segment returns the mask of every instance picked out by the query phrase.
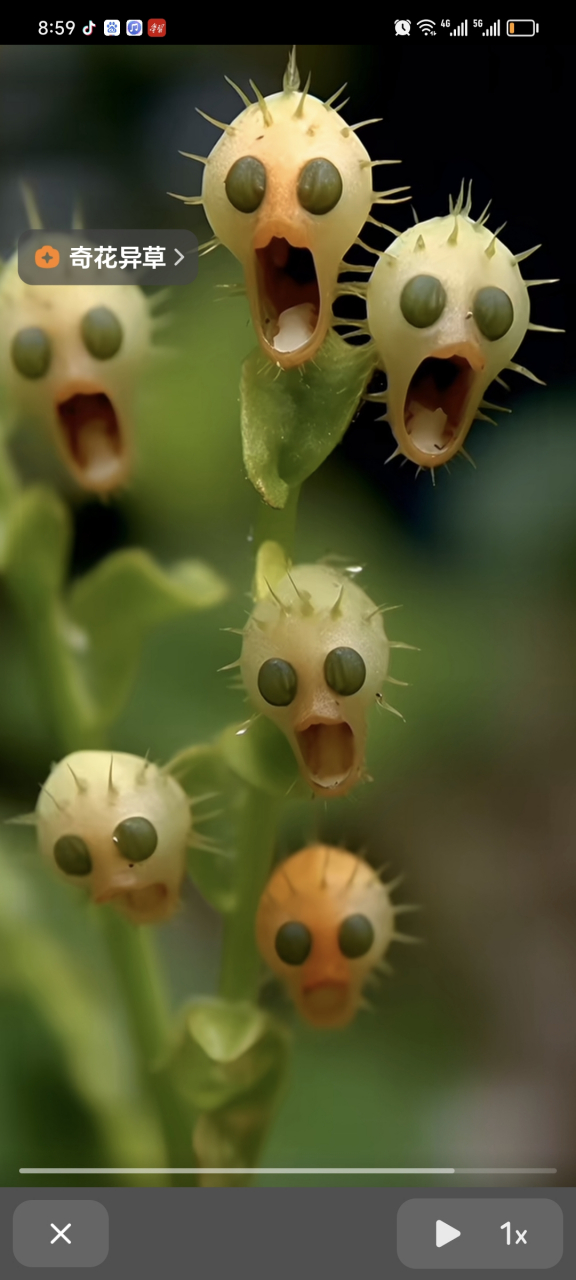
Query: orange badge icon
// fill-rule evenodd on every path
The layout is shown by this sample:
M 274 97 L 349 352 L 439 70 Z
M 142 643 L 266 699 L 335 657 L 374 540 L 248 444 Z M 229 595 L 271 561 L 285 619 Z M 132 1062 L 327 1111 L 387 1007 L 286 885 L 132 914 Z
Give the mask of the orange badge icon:
M 38 267 L 50 269 L 55 267 L 59 264 L 60 258 L 59 251 L 52 246 L 48 245 L 44 245 L 35 252 L 35 263 Z

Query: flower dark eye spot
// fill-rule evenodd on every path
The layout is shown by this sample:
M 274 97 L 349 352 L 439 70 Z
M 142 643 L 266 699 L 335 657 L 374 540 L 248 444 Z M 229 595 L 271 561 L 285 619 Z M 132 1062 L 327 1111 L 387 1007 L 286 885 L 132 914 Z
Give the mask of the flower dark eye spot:
M 301 172 L 298 182 L 297 192 L 299 203 L 307 212 L 317 215 L 323 215 L 331 211 L 338 203 L 342 195 L 343 187 L 342 178 L 339 171 L 331 161 L 323 158 L 318 158 L 307 163 Z
M 418 328 L 425 328 L 430 326 L 438 320 L 444 309 L 446 302 L 446 293 L 442 284 L 436 277 L 422 274 L 414 277 L 405 285 L 400 298 L 400 307 L 404 317 L 411 326 Z
M 135 816 L 123 820 L 116 828 L 113 835 L 113 840 L 122 856 L 131 864 L 147 860 L 154 852 L 158 843 L 158 837 L 156 829 L 149 820 L 141 816 Z
M 260 668 L 258 675 L 258 688 L 265 701 L 274 706 L 286 706 L 293 702 L 296 695 L 298 682 L 296 673 L 291 664 L 282 659 L 274 658 L 266 661 Z
M 339 927 L 338 942 L 342 954 L 351 959 L 358 958 L 368 953 L 374 941 L 374 929 L 369 919 L 364 914 L 355 914 L 346 918 Z
M 111 359 L 120 349 L 123 337 L 122 327 L 115 313 L 106 306 L 93 308 L 87 312 L 81 323 L 81 330 L 82 338 L 87 349 L 94 358 L 101 360 Z
M 81 837 L 72 834 L 61 836 L 55 843 L 53 852 L 56 864 L 65 874 L 72 876 L 86 876 L 92 871 L 92 859 L 87 845 Z
M 51 361 L 51 344 L 48 336 L 43 329 L 31 327 L 22 330 L 14 336 L 11 348 L 11 354 L 13 363 L 18 372 L 25 378 L 33 380 L 43 377 L 48 371 Z
M 262 202 L 266 189 L 266 172 L 263 164 L 257 158 L 250 156 L 240 157 L 234 164 L 229 171 L 225 181 L 225 188 L 228 199 L 235 209 L 243 213 L 251 213 L 257 210 Z
M 310 953 L 312 945 L 312 936 L 307 926 L 300 922 L 292 921 L 282 925 L 277 932 L 275 940 L 275 949 L 280 959 L 285 963 L 291 965 L 302 965 Z
M 495 341 L 502 337 L 509 331 L 514 319 L 514 310 L 511 300 L 506 292 L 496 287 L 485 287 L 476 294 L 473 306 L 473 313 L 475 321 L 481 333 L 490 341 Z
M 327 684 L 337 693 L 341 696 L 351 696 L 361 689 L 366 679 L 366 667 L 362 657 L 354 648 L 338 647 L 333 650 L 327 655 L 324 665 L 324 673 Z

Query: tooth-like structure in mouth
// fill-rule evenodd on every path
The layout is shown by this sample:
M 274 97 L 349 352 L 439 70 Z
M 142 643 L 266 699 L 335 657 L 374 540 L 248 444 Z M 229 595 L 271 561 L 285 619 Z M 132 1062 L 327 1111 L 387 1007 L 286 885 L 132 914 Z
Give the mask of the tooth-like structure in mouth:
M 268 357 L 283 368 L 292 368 L 314 357 L 333 322 L 332 306 L 336 296 L 342 261 L 362 229 L 376 197 L 384 204 L 387 192 L 376 196 L 372 189 L 372 163 L 353 126 L 349 126 L 332 106 L 299 89 L 296 71 L 285 77 L 283 91 L 263 99 L 261 95 L 228 125 L 222 125 L 223 134 L 205 161 L 202 196 L 191 199 L 191 203 L 201 203 L 215 234 L 215 243 L 223 243 L 243 265 L 252 318 L 259 342 Z
M 107 492 L 116 488 L 126 472 L 128 450 L 122 432 L 118 416 L 110 398 L 103 392 L 77 393 L 57 405 L 57 413 L 63 447 L 71 470 L 77 473 L 84 488 L 96 492 Z
M 262 597 L 258 599 L 245 629 L 240 665 L 243 682 L 256 709 L 276 723 L 292 746 L 302 776 L 314 794 L 327 798 L 348 794 L 363 777 L 368 713 L 381 697 L 381 689 L 387 674 L 390 646 L 384 630 L 382 612 L 351 578 L 325 565 L 293 566 L 271 586 L 265 574 L 262 578 Z
M 302 303 L 280 312 L 277 321 L 277 331 L 271 339 L 271 344 L 276 351 L 283 354 L 298 351 L 309 342 L 314 332 L 316 315 L 313 305 L 309 303 Z
M 416 449 L 433 456 L 450 448 L 454 440 L 458 439 L 465 418 L 469 398 L 474 385 L 474 369 L 467 356 L 455 354 L 453 347 L 448 347 L 445 354 L 439 350 L 420 364 L 411 380 L 406 397 L 404 412 L 404 423 L 406 431 Z M 477 353 L 472 349 L 467 354 L 482 368 L 485 361 L 475 359 Z
M 368 977 L 381 962 L 394 936 L 394 909 L 387 889 L 371 866 L 356 855 L 327 845 L 317 844 L 305 848 L 278 865 L 261 897 L 256 918 L 256 934 L 259 950 L 266 963 L 285 984 L 302 1018 L 313 1025 L 326 1028 L 343 1027 L 350 1023 L 362 1003 L 362 993 Z
M 80 750 L 56 764 L 40 794 L 35 815 L 40 851 L 62 878 L 87 890 L 96 904 L 109 904 L 135 924 L 150 924 L 168 919 L 177 910 L 186 869 L 186 849 L 195 842 L 188 797 L 175 780 L 145 759 L 123 753 Z
M 519 263 L 526 254 L 515 256 L 487 226 L 485 216 L 472 220 L 470 193 L 465 203 L 463 189 L 448 215 L 419 223 L 403 233 L 384 251 L 367 285 L 368 326 L 376 344 L 381 366 L 387 376 L 387 391 L 373 397 L 385 405 L 384 420 L 389 423 L 397 444 L 397 451 L 425 469 L 439 467 L 461 451 L 474 419 L 486 417 L 482 409 L 500 407 L 484 400 L 489 385 L 510 363 L 529 326 L 530 309 L 527 284 L 522 278 Z

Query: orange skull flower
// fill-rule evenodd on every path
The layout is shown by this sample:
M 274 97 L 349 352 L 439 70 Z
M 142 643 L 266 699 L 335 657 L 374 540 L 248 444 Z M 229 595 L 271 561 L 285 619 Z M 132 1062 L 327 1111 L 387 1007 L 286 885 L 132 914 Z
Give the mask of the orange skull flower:
M 321 1028 L 342 1027 L 350 1023 L 362 1002 L 362 992 L 370 973 L 380 964 L 394 936 L 394 911 L 387 889 L 373 868 L 352 853 L 322 845 L 315 845 L 298 852 L 276 868 L 260 901 L 256 922 L 257 943 L 262 956 L 271 969 L 283 980 L 301 1016 L 308 1022 Z

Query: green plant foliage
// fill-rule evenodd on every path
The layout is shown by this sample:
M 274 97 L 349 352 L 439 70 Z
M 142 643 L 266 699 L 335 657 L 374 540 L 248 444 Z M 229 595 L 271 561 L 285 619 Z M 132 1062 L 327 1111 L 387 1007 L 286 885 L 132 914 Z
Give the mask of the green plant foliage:
M 182 561 L 164 570 L 144 551 L 131 550 L 114 553 L 66 592 L 64 587 L 71 550 L 72 529 L 69 513 L 57 496 L 41 487 L 28 489 L 12 504 L 8 521 L 5 551 L 5 576 L 27 631 L 28 640 L 48 713 L 65 750 L 80 745 L 100 745 L 99 732 L 115 718 L 127 697 L 138 666 L 142 643 L 146 634 L 169 619 L 216 606 L 227 596 L 227 587 L 221 576 L 200 560 Z
M 13 590 L 29 609 L 40 607 L 47 601 L 51 601 L 61 589 L 64 581 L 71 538 L 71 522 L 66 508 L 52 491 L 39 487 L 34 487 L 24 492 L 13 505 L 9 517 L 5 557 L 5 570 Z
M 228 589 L 222 578 L 201 560 L 182 561 L 163 570 L 145 551 L 135 549 L 114 553 L 75 584 L 67 596 L 67 606 L 71 622 L 83 631 L 88 639 L 85 667 L 87 683 L 91 686 L 101 717 L 107 721 L 113 719 L 124 702 L 138 663 L 142 643 L 146 634 L 165 622 L 188 613 L 214 607 L 227 597 Z
M 232 913 L 236 904 L 235 881 L 235 866 L 237 815 L 239 784 L 237 779 L 227 766 L 218 747 L 212 744 L 188 747 L 171 760 L 165 768 L 181 785 L 192 801 L 192 816 L 194 836 L 200 841 L 188 849 L 188 867 L 190 876 L 201 893 L 212 906 L 224 913 Z M 210 812 L 209 821 L 203 822 L 203 814 Z
M 295 757 L 285 736 L 274 723 L 263 717 L 257 717 L 246 724 L 238 726 L 229 726 L 219 738 L 219 747 L 227 764 L 245 783 L 274 797 L 286 797 L 290 794 L 308 794 L 300 783 Z
M 194 1131 L 194 1145 L 201 1168 L 225 1167 L 231 1169 L 253 1166 L 282 1093 L 285 1080 L 289 1043 L 288 1032 L 277 1020 L 249 1003 L 214 999 L 196 1002 L 185 1010 L 171 1061 L 172 1075 L 183 1095 L 201 1114 Z M 248 1181 L 245 1175 L 234 1176 L 233 1171 L 230 1176 L 201 1175 L 201 1182 L 218 1185 Z
M 304 366 L 287 371 L 275 370 L 273 365 L 264 363 L 260 347 L 251 353 L 244 362 L 240 384 L 242 433 L 244 460 L 248 475 L 256 489 L 271 507 L 285 508 L 291 489 L 296 488 L 318 468 L 340 441 L 358 408 L 361 397 L 375 368 L 373 345 L 352 346 L 331 330 L 318 355 Z
M 2 1126 L 1 1165 L 12 1155 L 19 1165 L 38 1162 L 43 1155 L 47 1164 L 75 1163 L 114 1166 L 166 1161 L 161 1134 L 141 1092 L 130 1040 L 126 1033 L 94 925 L 94 915 L 84 909 L 80 939 L 76 935 L 78 901 L 76 895 L 56 884 L 50 913 L 59 919 L 59 936 L 43 921 L 44 873 L 38 868 L 31 872 L 19 866 L 5 836 L 0 851 L 0 1015 L 3 1025 L 1 1074 L 18 1078 L 20 1091 L 26 1099 L 28 1144 L 9 1135 L 18 1132 L 18 1111 L 9 1114 Z M 30 1058 L 13 1060 L 12 1045 L 20 1045 L 30 1043 Z M 46 1099 L 50 1094 L 53 1122 L 46 1122 Z M 17 1166 L 6 1170 L 8 1184 L 12 1184 L 17 1171 Z M 15 1035 L 11 1037 L 5 1022 L 7 1017 Z

